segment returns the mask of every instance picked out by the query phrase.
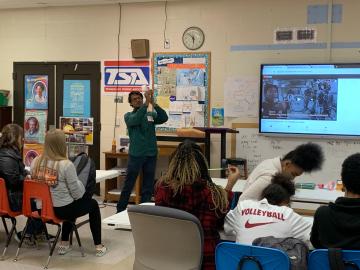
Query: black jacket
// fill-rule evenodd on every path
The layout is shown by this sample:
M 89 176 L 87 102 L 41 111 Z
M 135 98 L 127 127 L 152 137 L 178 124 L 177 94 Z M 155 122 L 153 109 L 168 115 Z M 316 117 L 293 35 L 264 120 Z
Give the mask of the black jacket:
M 334 248 L 351 249 L 360 250 L 360 199 L 352 198 L 340 197 L 333 203 L 331 203 L 327 206 L 323 206 L 317 209 L 315 216 L 310 239 L 312 244 L 316 248 Z
M 20 211 L 22 208 L 23 184 L 23 182 L 27 174 L 27 172 L 23 163 L 22 158 L 19 151 L 13 148 L 8 148 L 2 147 L 4 148 L 0 148 L 0 177 L 4 179 L 6 183 L 6 187 L 8 191 L 9 202 L 11 210 L 16 211 Z

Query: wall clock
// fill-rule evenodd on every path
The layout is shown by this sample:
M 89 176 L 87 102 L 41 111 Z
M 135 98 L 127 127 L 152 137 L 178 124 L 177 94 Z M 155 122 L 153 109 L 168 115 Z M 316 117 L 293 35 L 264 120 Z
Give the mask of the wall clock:
M 188 27 L 184 32 L 182 38 L 183 43 L 186 48 L 190 50 L 196 50 L 200 48 L 203 45 L 205 38 L 204 32 L 198 27 Z

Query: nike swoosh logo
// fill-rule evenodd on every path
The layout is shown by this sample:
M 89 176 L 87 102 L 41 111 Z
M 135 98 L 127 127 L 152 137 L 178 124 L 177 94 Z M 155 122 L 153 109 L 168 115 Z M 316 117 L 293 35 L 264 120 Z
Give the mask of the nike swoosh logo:
M 245 224 L 245 228 L 247 228 L 247 229 L 255 227 L 269 224 L 275 223 L 277 222 L 271 222 L 255 223 L 250 223 L 248 219 L 247 222 Z

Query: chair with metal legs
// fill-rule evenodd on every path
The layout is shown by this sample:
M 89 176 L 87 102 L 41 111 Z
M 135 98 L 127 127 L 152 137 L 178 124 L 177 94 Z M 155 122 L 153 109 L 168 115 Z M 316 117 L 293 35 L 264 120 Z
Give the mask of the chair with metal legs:
M 16 254 L 14 261 L 17 261 L 21 246 L 25 237 L 25 232 L 28 226 L 31 219 L 41 219 L 43 223 L 51 224 L 57 226 L 58 228 L 55 238 L 52 245 L 47 230 L 45 225 L 44 230 L 49 246 L 50 250 L 48 258 L 44 268 L 47 269 L 54 251 L 56 245 L 60 235 L 61 229 L 61 224 L 65 221 L 60 219 L 55 216 L 53 206 L 50 190 L 49 186 L 45 183 L 39 181 L 29 180 L 25 180 L 24 183 L 23 208 L 23 215 L 29 218 L 28 219 L 21 238 Z M 71 223 L 76 236 L 77 241 L 79 245 L 82 256 L 85 257 L 84 252 L 81 243 L 76 224 L 73 222 L 69 222 Z M 42 204 L 41 211 L 32 211 L 31 202 L 33 199 L 40 200 Z
M 16 229 L 16 217 L 22 214 L 21 211 L 12 211 L 10 208 L 7 191 L 5 181 L 4 179 L 0 178 L 0 213 L 7 237 L 1 259 L 2 260 L 4 259 L 7 249 L 11 241 L 13 234 L 17 232 Z M 5 219 L 10 219 L 12 223 L 12 226 L 9 232 Z

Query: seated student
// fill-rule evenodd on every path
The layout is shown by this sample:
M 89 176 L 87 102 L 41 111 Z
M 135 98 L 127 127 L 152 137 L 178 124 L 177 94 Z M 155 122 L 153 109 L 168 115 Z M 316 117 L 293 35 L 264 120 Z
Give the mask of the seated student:
M 23 182 L 26 177 L 28 173 L 25 169 L 25 166 L 22 160 L 21 151 L 23 144 L 23 129 L 19 125 L 15 124 L 7 124 L 2 130 L 0 141 L 0 177 L 4 179 L 6 184 L 6 188 L 7 188 L 10 207 L 12 211 L 21 211 L 22 207 L 23 186 Z
M 65 135 L 63 131 L 54 129 L 47 132 L 45 139 L 44 149 L 43 154 L 35 158 L 31 165 L 31 175 L 33 179 L 46 182 L 50 186 L 50 190 L 55 214 L 58 218 L 70 221 L 75 221 L 78 217 L 89 214 L 90 229 L 92 234 L 94 243 L 96 248 L 96 256 L 103 256 L 106 252 L 106 248 L 101 241 L 101 217 L 99 207 L 97 201 L 91 198 L 83 197 L 85 189 L 82 183 L 77 176 L 75 166 L 67 157 L 67 153 L 65 139 Z M 69 222 L 63 222 L 62 229 L 61 243 L 58 250 L 58 255 L 63 255 L 71 250 L 69 243 L 69 237 L 72 227 Z
M 327 206 L 322 206 L 318 208 L 314 216 L 314 221 L 310 238 L 312 245 L 316 248 L 331 248 L 354 249 L 360 249 L 360 167 L 360 153 L 356 153 L 346 158 L 342 165 L 341 177 L 345 190 L 345 197 L 340 197 L 333 203 L 331 203 Z
M 290 174 L 294 178 L 301 175 L 304 172 L 311 172 L 320 169 L 324 159 L 322 150 L 319 145 L 312 143 L 306 143 L 298 146 L 293 150 L 286 154 L 283 158 L 279 157 L 265 160 L 258 165 L 251 173 L 248 178 L 242 194 L 238 200 L 248 200 L 246 199 L 260 200 L 262 192 L 271 182 L 273 175 L 284 172 Z
M 308 243 L 310 236 L 311 224 L 302 217 L 293 211 L 289 206 L 291 196 L 295 194 L 295 186 L 290 175 L 279 173 L 272 177 L 271 184 L 266 187 L 262 192 L 261 201 L 247 200 L 239 201 L 237 207 L 229 212 L 226 216 L 225 220 L 224 229 L 226 234 L 235 234 L 238 243 L 251 245 L 256 238 L 269 236 L 273 236 L 277 238 L 293 237 Z
M 229 209 L 229 203 L 233 196 L 231 191 L 240 176 L 238 168 L 234 167 L 230 167 L 227 185 L 224 189 L 214 184 L 209 175 L 207 162 L 199 146 L 187 140 L 180 144 L 171 157 L 167 173 L 164 177 L 160 179 L 155 188 L 155 205 L 171 207 L 186 211 L 196 216 L 200 221 L 202 225 L 204 233 L 203 265 L 201 269 L 215 269 L 215 248 L 220 239 L 218 229 L 222 227 L 225 216 Z
M 4 179 L 7 189 L 10 209 L 13 211 L 22 211 L 23 186 L 24 180 L 27 177 L 28 173 L 25 169 L 21 154 L 21 150 L 23 145 L 23 130 L 18 124 L 7 124 L 2 130 L 0 140 L 0 177 Z M 25 242 L 28 245 L 33 245 L 34 243 L 31 238 L 32 235 L 42 231 L 43 222 L 34 219 L 27 228 L 27 238 Z M 18 240 L 21 238 L 21 233 L 19 232 L 14 238 Z

